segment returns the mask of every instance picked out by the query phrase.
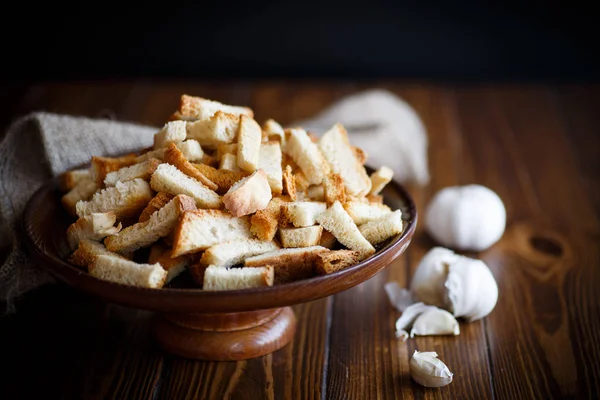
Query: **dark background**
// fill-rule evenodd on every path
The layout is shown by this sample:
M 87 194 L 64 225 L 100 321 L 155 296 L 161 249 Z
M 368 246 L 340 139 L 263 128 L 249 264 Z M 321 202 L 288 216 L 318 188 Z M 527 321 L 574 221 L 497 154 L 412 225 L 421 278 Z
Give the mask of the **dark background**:
M 2 34 L 4 61 L 3 80 L 14 81 L 148 77 L 183 78 L 262 78 L 266 77 L 389 78 L 462 81 L 466 80 L 501 81 L 595 81 L 599 78 L 597 13 L 589 2 L 487 2 L 483 1 L 387 2 L 365 0 L 360 2 L 286 1 L 208 2 L 115 3 L 99 2 L 68 5 L 49 2 L 39 5 L 29 2 L 14 3 L 3 14 Z

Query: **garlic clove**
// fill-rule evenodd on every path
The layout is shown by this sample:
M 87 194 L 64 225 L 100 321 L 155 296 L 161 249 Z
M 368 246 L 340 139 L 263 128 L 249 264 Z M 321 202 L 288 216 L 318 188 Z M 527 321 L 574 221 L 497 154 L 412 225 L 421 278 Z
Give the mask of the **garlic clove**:
M 458 321 L 448 311 L 437 308 L 427 310 L 417 317 L 413 324 L 410 334 L 411 339 L 416 335 L 420 336 L 437 335 L 459 335 L 460 331 Z
M 419 384 L 426 387 L 440 387 L 445 386 L 452 382 L 453 374 L 443 362 L 437 358 L 438 356 L 436 352 L 423 352 L 415 351 L 410 361 L 409 367 L 411 375 L 414 381 Z
M 389 282 L 384 285 L 384 288 L 392 306 L 396 308 L 399 311 L 404 312 L 406 308 L 415 302 L 412 295 L 410 291 L 406 289 L 400 287 L 397 282 Z
M 450 266 L 448 277 L 445 284 L 451 305 L 451 310 L 455 317 L 463 317 L 469 321 L 480 319 L 488 315 L 494 308 L 497 302 L 498 296 L 498 286 L 490 270 L 483 261 L 464 257 L 460 257 L 457 261 Z
M 410 288 L 415 300 L 423 302 L 430 305 L 434 305 L 441 308 L 448 309 L 451 305 L 447 295 L 446 282 L 449 271 L 449 266 L 453 263 L 460 257 L 450 250 L 442 247 L 435 247 L 428 252 L 421 261 L 412 280 Z
M 412 325 L 416 318 L 424 312 L 431 309 L 437 308 L 433 306 L 428 306 L 423 303 L 419 302 L 412 305 L 406 308 L 399 319 L 397 320 L 395 325 L 396 329 L 396 337 L 405 340 L 408 338 L 408 333 L 407 331 L 408 327 Z
M 506 223 L 506 209 L 500 197 L 493 191 L 486 187 L 480 185 L 451 186 L 437 192 L 428 205 L 425 214 L 425 227 L 431 237 L 444 246 L 457 249 L 480 251 L 487 249 L 501 238 L 504 232 Z

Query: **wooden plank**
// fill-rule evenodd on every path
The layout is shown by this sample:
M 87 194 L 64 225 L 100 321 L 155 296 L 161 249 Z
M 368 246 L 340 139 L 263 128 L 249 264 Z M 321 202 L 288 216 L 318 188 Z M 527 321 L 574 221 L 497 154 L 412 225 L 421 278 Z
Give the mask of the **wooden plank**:
M 600 283 L 598 271 L 598 222 L 566 138 L 568 134 L 561 118 L 561 111 L 548 89 L 541 87 L 524 89 L 509 88 L 459 93 L 458 98 L 466 141 L 480 152 L 476 156 L 476 180 L 505 183 L 495 188 L 508 206 L 509 220 L 507 232 L 498 244 L 482 254 L 498 281 L 500 297 L 497 307 L 486 320 L 490 349 L 494 390 L 499 398 L 548 398 L 590 396 L 597 391 L 597 356 L 600 352 L 598 329 L 600 317 L 598 296 L 590 295 Z

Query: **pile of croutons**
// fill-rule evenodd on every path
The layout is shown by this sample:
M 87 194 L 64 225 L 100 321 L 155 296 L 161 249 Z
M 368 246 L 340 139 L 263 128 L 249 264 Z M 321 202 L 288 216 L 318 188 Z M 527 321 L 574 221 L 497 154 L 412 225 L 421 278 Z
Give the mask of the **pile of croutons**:
M 63 207 L 77 220 L 67 230 L 68 242 L 73 251 L 68 261 L 86 270 L 96 278 L 138 287 L 160 288 L 188 269 L 195 282 L 205 290 L 233 290 L 281 284 L 335 272 L 353 265 L 375 253 L 374 246 L 402 232 L 401 212 L 384 205 L 380 191 L 392 178 L 393 172 L 385 166 L 369 176 L 364 167 L 366 153 L 350 144 L 344 127 L 338 123 L 320 137 L 299 128 L 283 129 L 276 121 L 268 120 L 261 127 L 253 118 L 253 110 L 186 95 L 182 95 L 179 109 L 154 137 L 154 146 L 140 152 L 119 157 L 92 157 L 90 169 L 67 171 L 61 178 L 62 188 L 67 192 L 62 198 Z

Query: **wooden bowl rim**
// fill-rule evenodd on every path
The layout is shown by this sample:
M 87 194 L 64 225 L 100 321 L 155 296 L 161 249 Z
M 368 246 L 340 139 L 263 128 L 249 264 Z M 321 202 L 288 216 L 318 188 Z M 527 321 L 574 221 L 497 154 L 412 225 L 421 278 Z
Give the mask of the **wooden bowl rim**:
M 55 276 L 69 284 L 99 296 L 108 301 L 143 309 L 172 312 L 235 312 L 286 306 L 314 300 L 334 294 L 354 286 L 370 278 L 388 266 L 391 260 L 385 265 L 379 265 L 388 254 L 394 259 L 404 252 L 415 232 L 418 217 L 416 207 L 412 198 L 406 189 L 394 179 L 389 184 L 402 199 L 404 206 L 403 212 L 408 211 L 408 221 L 403 214 L 404 230 L 372 256 L 349 268 L 330 274 L 274 286 L 239 290 L 217 291 L 207 291 L 191 288 L 163 288 L 157 289 L 136 287 L 97 279 L 91 276 L 86 272 L 62 259 L 56 254 L 46 250 L 37 239 L 36 226 L 45 222 L 34 221 L 35 211 L 41 201 L 53 192 L 58 191 L 59 176 L 42 185 L 31 197 L 24 210 L 22 217 L 22 233 L 30 253 Z M 366 278 L 342 284 L 342 280 L 370 267 L 376 270 Z M 298 289 L 307 288 L 304 295 L 298 295 Z M 158 303 L 156 297 L 168 300 L 163 304 Z M 320 292 L 313 289 L 323 285 L 325 290 Z M 341 282 L 338 286 L 326 285 L 330 282 Z M 259 301 L 267 297 L 273 301 Z M 285 296 L 292 291 L 296 296 Z M 185 299 L 185 304 L 178 303 Z

